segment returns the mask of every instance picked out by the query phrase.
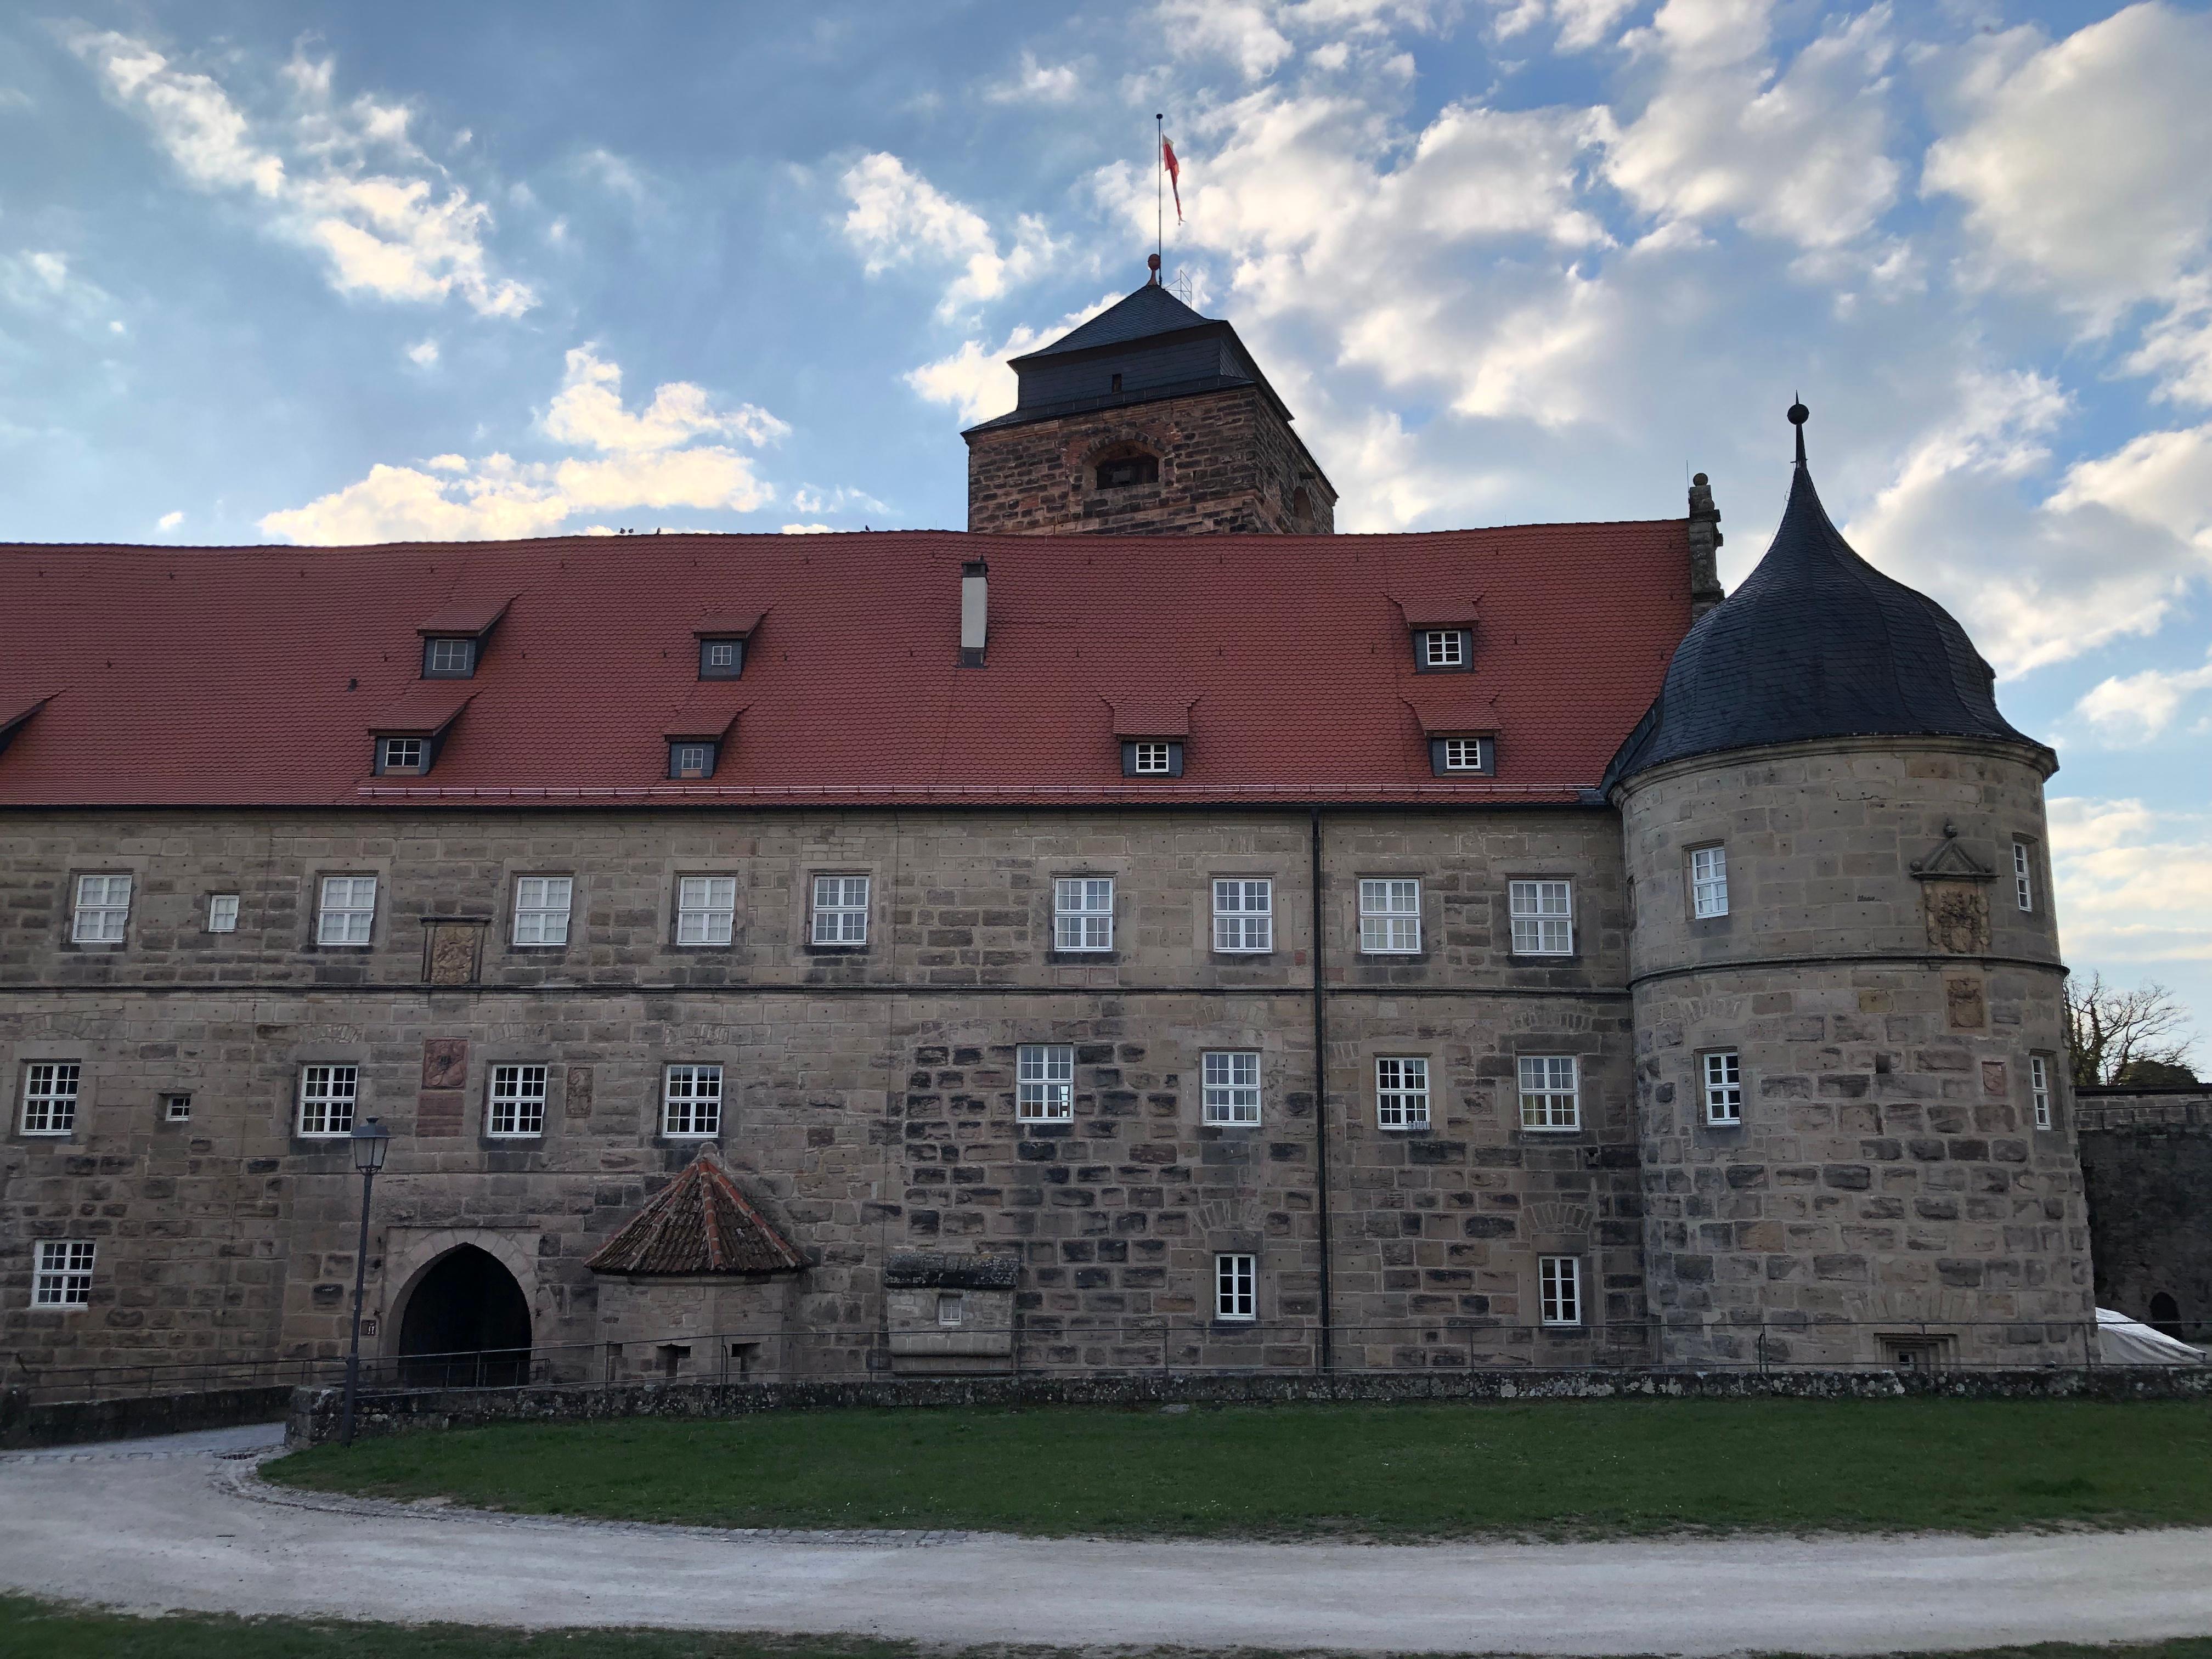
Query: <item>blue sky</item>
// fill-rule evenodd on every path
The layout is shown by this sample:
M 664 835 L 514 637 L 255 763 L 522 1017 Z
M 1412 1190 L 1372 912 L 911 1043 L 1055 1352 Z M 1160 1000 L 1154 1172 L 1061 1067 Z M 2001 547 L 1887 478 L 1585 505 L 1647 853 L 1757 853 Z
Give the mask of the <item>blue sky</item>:
M 1373 530 L 1679 514 L 1688 470 L 1713 476 L 1733 582 L 1762 551 L 1786 489 L 1786 403 L 1802 391 L 1823 495 L 1863 554 L 1952 606 L 2000 670 L 2008 713 L 2061 750 L 2052 823 L 2069 958 L 2126 982 L 2159 977 L 2185 993 L 2212 1034 L 2212 20 L 2200 5 L 1680 0 L 1166 0 L 1108 5 L 254 5 L 198 3 L 13 9 L 0 41 L 0 535 L 21 540 L 224 543 L 538 534 L 599 528 L 838 529 L 963 524 L 963 425 L 1012 404 L 1003 360 L 1141 282 L 1152 228 L 1152 112 L 1164 110 L 1184 162 L 1185 224 L 1169 223 L 1166 268 L 1203 310 L 1238 324 L 1341 493 L 1340 527 Z

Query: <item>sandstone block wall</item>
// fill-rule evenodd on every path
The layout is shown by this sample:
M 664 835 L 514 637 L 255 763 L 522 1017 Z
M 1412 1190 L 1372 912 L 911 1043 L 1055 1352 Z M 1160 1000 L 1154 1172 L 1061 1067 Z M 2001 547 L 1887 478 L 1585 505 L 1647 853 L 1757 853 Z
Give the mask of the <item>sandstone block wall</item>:
M 2081 1157 L 2089 1211 L 2098 1304 L 2139 1319 L 2179 1326 L 2186 1340 L 2202 1343 L 2212 1338 L 2212 1085 L 2191 1090 L 2083 1090 L 2075 1107 Z M 2173 1311 L 2167 1316 L 2160 1297 L 2171 1298 Z

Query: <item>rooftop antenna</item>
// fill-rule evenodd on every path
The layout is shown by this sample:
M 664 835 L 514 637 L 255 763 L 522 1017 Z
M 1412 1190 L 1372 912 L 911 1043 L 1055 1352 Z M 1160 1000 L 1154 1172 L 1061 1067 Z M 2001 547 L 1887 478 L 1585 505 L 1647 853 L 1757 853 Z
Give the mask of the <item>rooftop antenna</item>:
M 1796 430 L 1796 465 L 1802 469 L 1807 463 L 1803 429 L 1809 416 L 1809 411 L 1796 393 L 1793 392 L 1793 402 L 1787 412 L 1787 418 Z

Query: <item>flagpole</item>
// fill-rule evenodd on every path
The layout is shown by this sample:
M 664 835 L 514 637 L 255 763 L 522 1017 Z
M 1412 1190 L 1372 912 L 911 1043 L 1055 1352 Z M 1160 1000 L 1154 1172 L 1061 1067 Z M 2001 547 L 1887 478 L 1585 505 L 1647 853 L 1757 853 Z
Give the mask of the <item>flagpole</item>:
M 1156 112 L 1156 134 L 1155 154 L 1156 174 L 1156 260 L 1164 260 L 1164 112 Z M 1156 264 L 1153 279 L 1156 283 L 1161 281 L 1160 265 Z

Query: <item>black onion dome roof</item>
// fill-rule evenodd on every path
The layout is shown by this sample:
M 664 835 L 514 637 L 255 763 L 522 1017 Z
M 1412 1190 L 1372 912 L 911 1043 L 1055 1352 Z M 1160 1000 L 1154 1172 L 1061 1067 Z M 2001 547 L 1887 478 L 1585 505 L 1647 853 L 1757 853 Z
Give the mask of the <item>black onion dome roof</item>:
M 1686 757 L 1823 738 L 1887 735 L 1942 735 L 2004 741 L 2033 748 L 2053 771 L 2056 755 L 2010 726 L 1996 706 L 1993 672 L 1956 621 L 1936 602 L 1875 570 L 1852 550 L 1826 514 L 1805 465 L 1801 404 L 1790 411 L 1799 429 L 1795 476 L 1783 519 L 1765 558 L 1736 592 L 1694 624 L 1675 651 L 1658 697 L 1613 757 L 1601 787 L 1606 789 L 1655 767 Z

